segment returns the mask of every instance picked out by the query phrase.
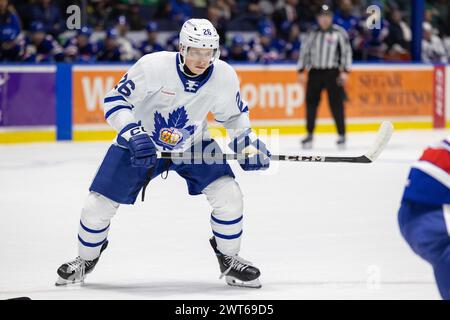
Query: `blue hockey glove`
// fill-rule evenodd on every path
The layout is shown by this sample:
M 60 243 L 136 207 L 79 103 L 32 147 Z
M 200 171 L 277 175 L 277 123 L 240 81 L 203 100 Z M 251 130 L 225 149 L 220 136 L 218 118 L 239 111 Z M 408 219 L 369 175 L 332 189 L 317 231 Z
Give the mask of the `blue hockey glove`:
M 126 148 L 130 150 L 131 154 L 131 163 L 133 167 L 142 167 L 149 168 L 155 165 L 157 157 L 155 145 L 149 136 L 139 122 L 139 123 L 132 123 L 123 128 L 119 133 L 117 137 L 117 143 L 121 146 Z
M 243 170 L 247 171 L 258 170 L 265 170 L 269 168 L 270 163 L 270 159 L 271 153 L 267 149 L 265 144 L 261 140 L 257 139 L 255 135 L 251 131 L 251 129 L 247 129 L 247 130 L 235 138 L 229 145 L 229 146 L 235 153 L 240 154 L 250 154 L 245 160 L 239 160 L 239 163 Z

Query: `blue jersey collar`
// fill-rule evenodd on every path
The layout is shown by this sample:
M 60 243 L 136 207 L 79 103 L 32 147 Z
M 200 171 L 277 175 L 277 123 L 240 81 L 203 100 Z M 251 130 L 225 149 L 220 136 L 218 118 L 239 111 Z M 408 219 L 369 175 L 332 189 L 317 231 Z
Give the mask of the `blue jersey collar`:
M 196 77 L 187 77 L 180 69 L 180 53 L 177 53 L 176 58 L 176 69 L 180 79 L 184 87 L 184 91 L 187 92 L 195 93 L 208 81 L 212 74 L 214 67 L 214 65 L 210 65 L 206 71 L 202 74 Z

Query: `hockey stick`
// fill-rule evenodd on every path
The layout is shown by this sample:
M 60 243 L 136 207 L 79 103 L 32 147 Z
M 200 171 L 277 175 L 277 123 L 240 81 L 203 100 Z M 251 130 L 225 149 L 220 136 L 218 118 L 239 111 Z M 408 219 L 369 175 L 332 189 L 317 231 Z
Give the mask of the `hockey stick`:
M 388 143 L 393 133 L 393 124 L 387 121 L 384 121 L 379 128 L 375 141 L 369 151 L 363 155 L 351 157 L 339 156 L 313 156 L 291 155 L 271 155 L 271 160 L 276 161 L 314 162 L 332 162 L 337 163 L 341 162 L 348 163 L 371 163 L 375 161 Z M 191 159 L 191 160 L 204 158 L 202 153 L 164 152 L 158 152 L 158 158 L 163 159 Z M 244 154 L 225 154 L 222 153 L 218 154 L 214 154 L 208 155 L 209 158 L 223 161 L 228 160 L 243 160 L 250 156 L 255 155 L 250 153 Z

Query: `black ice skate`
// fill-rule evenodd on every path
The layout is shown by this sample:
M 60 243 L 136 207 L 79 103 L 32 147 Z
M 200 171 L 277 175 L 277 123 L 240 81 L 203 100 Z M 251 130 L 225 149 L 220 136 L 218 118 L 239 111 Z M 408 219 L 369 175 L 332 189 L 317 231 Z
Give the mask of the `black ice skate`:
M 225 277 L 227 284 L 231 286 L 247 287 L 252 288 L 261 288 L 261 284 L 258 278 L 260 275 L 259 269 L 253 266 L 252 263 L 243 259 L 237 255 L 233 256 L 223 255 L 217 248 L 217 244 L 214 236 L 210 239 L 210 243 L 217 257 L 219 263 L 221 274 L 220 278 Z
M 312 149 L 313 143 L 313 136 L 312 134 L 308 134 L 302 141 L 301 139 L 301 144 L 303 149 L 308 150 L 308 149 Z
M 55 284 L 57 286 L 61 286 L 69 284 L 79 283 L 83 283 L 85 278 L 87 274 L 91 273 L 94 269 L 99 260 L 100 256 L 93 260 L 85 260 L 78 256 L 75 260 L 65 263 L 58 268 L 57 273 L 59 276 Z M 102 245 L 100 254 L 106 249 L 108 245 L 108 241 L 104 241 L 106 242 Z
M 339 135 L 338 138 L 337 142 L 336 142 L 338 149 L 342 150 L 346 148 L 346 139 L 345 135 Z

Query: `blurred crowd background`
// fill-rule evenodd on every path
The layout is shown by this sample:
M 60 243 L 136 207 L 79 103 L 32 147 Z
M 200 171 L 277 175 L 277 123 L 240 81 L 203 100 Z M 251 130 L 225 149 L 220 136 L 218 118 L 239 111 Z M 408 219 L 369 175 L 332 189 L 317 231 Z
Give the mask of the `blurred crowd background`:
M 274 62 L 297 62 L 302 41 L 308 31 L 315 23 L 315 14 L 322 3 L 328 3 L 334 9 L 334 22 L 347 30 L 351 42 L 354 61 L 407 61 L 411 59 L 410 46 L 412 37 L 411 24 L 411 1 L 407 0 L 352 0 L 206 0 L 91 0 L 69 1 L 33 0 L 0 0 L 0 61 L 50 62 L 57 61 L 92 63 L 97 62 L 133 62 L 145 54 L 163 50 L 178 51 L 178 32 L 183 22 L 190 18 L 207 18 L 215 25 L 221 37 L 221 59 L 228 61 L 269 63 Z M 427 0 L 424 15 L 422 47 L 422 61 L 427 62 L 447 62 L 450 54 L 450 0 Z M 381 29 L 368 29 L 366 23 L 366 8 L 374 3 L 382 9 Z M 81 28 L 77 30 L 67 30 L 66 21 L 70 14 L 65 11 L 72 5 L 78 5 L 81 9 Z

